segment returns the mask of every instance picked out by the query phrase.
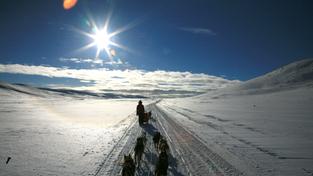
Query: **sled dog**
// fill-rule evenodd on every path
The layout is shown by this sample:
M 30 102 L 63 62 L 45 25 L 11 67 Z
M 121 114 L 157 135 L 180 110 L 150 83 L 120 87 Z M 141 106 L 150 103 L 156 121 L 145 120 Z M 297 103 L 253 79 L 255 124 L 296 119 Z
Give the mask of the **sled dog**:
M 155 176 L 165 176 L 167 175 L 168 163 L 168 156 L 166 152 L 167 151 L 162 151 L 159 156 L 156 166 L 155 172 Z
M 141 136 L 137 138 L 136 144 L 134 149 L 135 153 L 135 164 L 137 164 L 137 167 L 140 167 L 140 162 L 142 158 L 142 154 L 143 155 L 146 142 L 147 138 L 146 139 L 146 134 L 144 131 Z
M 122 172 L 122 176 L 134 176 L 135 174 L 135 167 L 136 167 L 133 159 L 130 154 L 128 155 L 124 155 L 124 159 Z
M 159 142 L 162 136 L 161 136 L 160 132 L 157 131 L 157 133 L 156 131 L 153 137 L 153 140 L 154 146 L 158 152 L 159 147 L 158 149 Z
M 159 152 L 168 152 L 169 150 L 169 146 L 166 140 L 167 139 L 165 139 L 161 137 L 161 139 L 159 141 L 158 148 Z

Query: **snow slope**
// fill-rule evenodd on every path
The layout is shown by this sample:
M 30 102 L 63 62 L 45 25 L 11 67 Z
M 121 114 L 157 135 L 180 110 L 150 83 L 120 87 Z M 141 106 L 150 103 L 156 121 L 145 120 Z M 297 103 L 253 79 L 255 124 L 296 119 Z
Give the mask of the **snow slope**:
M 215 98 L 221 97 L 237 95 L 259 94 L 275 92 L 293 89 L 301 87 L 309 87 L 313 85 L 313 59 L 307 59 L 301 60 L 284 66 L 264 75 L 255 78 L 247 81 L 224 88 L 217 90 L 209 91 L 208 93 L 197 96 L 191 97 L 191 99 L 207 99 L 207 97 Z
M 313 157 L 313 90 L 313 59 L 309 59 L 292 63 L 263 76 L 248 81 L 238 86 L 231 87 L 221 90 L 190 98 L 162 100 L 159 104 L 159 108 L 170 116 L 175 121 L 186 128 L 193 134 L 203 140 L 215 152 L 230 163 L 234 167 L 248 175 L 312 175 Z
M 289 64 L 273 71 L 264 75 L 251 80 L 247 81 L 239 86 L 240 89 L 267 89 L 272 88 L 280 89 L 283 87 L 289 87 L 287 88 L 293 87 L 302 86 L 303 84 L 312 83 L 313 73 L 313 59 L 304 59 L 306 60 L 302 60 L 295 62 Z

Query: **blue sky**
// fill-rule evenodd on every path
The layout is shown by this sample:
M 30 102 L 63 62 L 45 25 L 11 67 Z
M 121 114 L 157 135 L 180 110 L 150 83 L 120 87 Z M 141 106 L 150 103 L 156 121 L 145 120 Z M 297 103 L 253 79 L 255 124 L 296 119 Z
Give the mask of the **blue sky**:
M 46 75 L 39 70 L 35 73 L 28 71 L 14 70 L 13 63 L 22 66 L 41 66 L 40 69 L 63 68 L 72 69 L 71 71 L 83 69 L 97 70 L 105 68 L 112 70 L 134 69 L 142 76 L 157 71 L 181 73 L 188 72 L 192 76 L 203 73 L 207 78 L 202 80 L 202 75 L 199 84 L 204 85 L 203 81 L 209 81 L 211 74 L 223 80 L 247 80 L 263 74 L 281 66 L 300 59 L 313 57 L 313 10 L 313 2 L 309 0 L 296 1 L 292 0 L 259 0 L 251 1 L 247 0 L 229 1 L 222 0 L 170 1 L 157 1 L 137 0 L 127 1 L 117 0 L 107 1 L 99 0 L 85 1 L 79 0 L 76 6 L 70 10 L 63 10 L 62 1 L 46 1 L 38 0 L 24 1 L 0 1 L 1 34 L 0 43 L 0 80 L 11 82 L 19 82 L 45 86 L 58 84 L 72 86 L 85 85 L 85 82 L 98 80 L 83 78 L 79 77 Z M 98 26 L 103 26 L 111 10 L 112 12 L 108 29 L 109 33 L 126 26 L 128 29 L 117 35 L 112 37 L 112 41 L 127 47 L 129 50 L 111 46 L 117 54 L 110 60 L 104 51 L 100 55 L 101 64 L 93 62 L 98 47 L 93 47 L 83 51 L 76 50 L 93 41 L 89 38 L 72 29 L 77 29 L 91 33 L 90 19 L 94 20 Z M 190 85 L 197 81 L 191 80 Z M 129 78 L 123 82 L 130 82 Z

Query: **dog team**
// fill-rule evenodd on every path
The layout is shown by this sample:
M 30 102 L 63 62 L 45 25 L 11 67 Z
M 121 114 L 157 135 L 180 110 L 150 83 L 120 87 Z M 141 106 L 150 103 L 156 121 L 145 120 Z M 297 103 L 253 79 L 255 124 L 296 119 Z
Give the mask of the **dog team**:
M 142 159 L 142 154 L 143 156 L 145 148 L 147 140 L 146 133 L 146 132 L 143 131 L 141 135 L 137 138 L 136 143 L 134 149 L 134 160 L 131 154 L 128 155 L 124 155 L 124 159 L 122 172 L 122 176 L 133 176 L 135 175 L 136 167 L 140 169 L 140 163 Z M 155 149 L 158 154 L 158 160 L 157 160 L 155 168 L 155 173 L 154 171 L 155 176 L 166 176 L 169 163 L 168 162 L 169 146 L 166 139 L 162 136 L 160 132 L 156 131 L 154 134 L 153 138 L 153 142 Z M 141 127 L 146 120 L 140 119 L 139 117 L 139 124 Z M 148 113 L 148 115 L 151 119 L 151 112 Z M 138 104 L 142 105 L 141 100 Z M 147 118 L 147 122 L 148 120 L 150 118 Z

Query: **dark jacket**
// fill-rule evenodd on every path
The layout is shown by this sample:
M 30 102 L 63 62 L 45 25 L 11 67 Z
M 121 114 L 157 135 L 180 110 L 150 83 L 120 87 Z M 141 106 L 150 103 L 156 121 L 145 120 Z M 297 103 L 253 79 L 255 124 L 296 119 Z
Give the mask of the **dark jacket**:
M 142 104 L 138 104 L 137 107 L 137 111 L 136 113 L 138 116 L 141 115 L 139 116 L 144 115 L 145 112 L 144 107 Z

